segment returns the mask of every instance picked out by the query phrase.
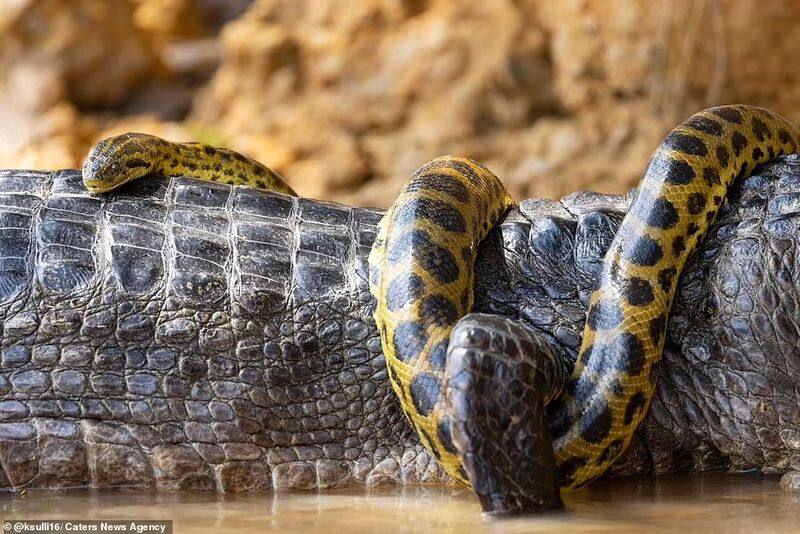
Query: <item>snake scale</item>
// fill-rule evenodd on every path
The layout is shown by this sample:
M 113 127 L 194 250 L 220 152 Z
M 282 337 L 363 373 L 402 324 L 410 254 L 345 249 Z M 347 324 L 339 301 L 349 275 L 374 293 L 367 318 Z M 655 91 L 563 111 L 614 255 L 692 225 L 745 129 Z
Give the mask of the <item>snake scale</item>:
M 731 183 L 752 173 L 756 166 L 799 149 L 800 132 L 784 118 L 765 109 L 741 105 L 715 107 L 693 115 L 665 137 L 654 152 L 639 187 L 638 193 L 603 262 L 599 286 L 592 295 L 578 358 L 560 394 L 548 404 L 548 425 L 561 488 L 577 488 L 600 476 L 627 447 L 653 396 L 669 313 L 678 278 L 687 259 L 719 211 Z M 452 435 L 447 393 L 450 338 L 455 325 L 472 309 L 473 266 L 479 243 L 513 203 L 500 181 L 486 167 L 465 158 L 443 155 L 420 168 L 406 184 L 383 219 L 370 256 L 370 288 L 377 301 L 375 315 L 392 384 L 404 410 L 423 443 L 453 477 L 468 485 L 472 477 L 464 468 L 463 456 Z M 146 174 L 189 175 L 203 180 L 256 187 L 294 195 L 293 191 L 273 170 L 231 151 L 194 143 L 172 143 L 144 134 L 126 134 L 99 142 L 90 152 L 83 169 L 84 182 L 91 192 L 103 193 Z

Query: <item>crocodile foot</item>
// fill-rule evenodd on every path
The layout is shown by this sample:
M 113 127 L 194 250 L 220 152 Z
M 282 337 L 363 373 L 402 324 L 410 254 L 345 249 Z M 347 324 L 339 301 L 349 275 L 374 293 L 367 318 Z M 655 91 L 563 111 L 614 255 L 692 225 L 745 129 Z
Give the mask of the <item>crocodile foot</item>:
M 561 389 L 564 374 L 560 363 L 553 354 L 534 337 L 529 330 L 513 320 L 493 315 L 471 314 L 462 319 L 453 330 L 447 360 L 447 408 L 450 418 L 453 443 L 459 454 L 466 474 L 486 513 L 511 514 L 538 512 L 562 507 L 551 438 L 546 422 L 545 406 Z

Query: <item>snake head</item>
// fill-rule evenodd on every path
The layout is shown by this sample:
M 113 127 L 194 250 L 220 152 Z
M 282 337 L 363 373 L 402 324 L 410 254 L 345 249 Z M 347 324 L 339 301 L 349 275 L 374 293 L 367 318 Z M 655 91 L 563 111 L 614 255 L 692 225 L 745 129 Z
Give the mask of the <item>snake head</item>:
M 165 142 L 159 138 L 151 135 L 139 133 L 126 133 L 121 135 L 103 139 L 92 147 L 82 167 L 82 173 L 84 184 L 90 193 L 96 194 L 110 191 L 117 188 L 126 183 L 146 175 L 155 170 L 155 165 L 159 160 L 158 156 L 159 148 Z

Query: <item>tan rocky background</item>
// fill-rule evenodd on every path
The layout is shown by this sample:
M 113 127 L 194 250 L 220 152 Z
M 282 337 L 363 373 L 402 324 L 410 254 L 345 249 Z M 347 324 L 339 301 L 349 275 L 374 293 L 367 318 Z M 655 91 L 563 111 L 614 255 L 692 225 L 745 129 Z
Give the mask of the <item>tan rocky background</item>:
M 769 106 L 800 123 L 800 32 L 800 2 L 783 0 L 4 0 L 0 9 L 0 167 L 62 168 L 79 166 L 90 145 L 103 136 L 129 130 L 149 132 L 174 140 L 198 140 L 231 147 L 273 166 L 303 195 L 363 205 L 387 206 L 411 171 L 438 154 L 455 152 L 484 162 L 504 180 L 516 197 L 555 197 L 580 189 L 621 192 L 636 183 L 656 142 L 683 117 L 707 105 L 740 102 Z

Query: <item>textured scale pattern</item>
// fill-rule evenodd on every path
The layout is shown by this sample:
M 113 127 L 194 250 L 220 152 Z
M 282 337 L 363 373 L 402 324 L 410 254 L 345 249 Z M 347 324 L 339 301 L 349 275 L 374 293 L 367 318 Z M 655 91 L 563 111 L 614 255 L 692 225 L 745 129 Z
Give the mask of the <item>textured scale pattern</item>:
M 784 118 L 767 110 L 746 106 L 724 106 L 703 111 L 692 116 L 665 138 L 654 153 L 639 187 L 638 193 L 604 260 L 599 286 L 590 303 L 579 356 L 572 377 L 571 385 L 559 401 L 563 407 L 559 422 L 564 425 L 554 430 L 554 448 L 563 486 L 574 487 L 587 483 L 603 473 L 626 448 L 646 412 L 655 389 L 658 363 L 662 355 L 666 325 L 678 278 L 689 256 L 716 216 L 733 181 L 751 174 L 757 166 L 798 149 L 799 131 Z
M 759 165 L 798 149 L 798 132 L 784 119 L 766 110 L 744 106 L 726 106 L 697 113 L 668 135 L 656 150 L 628 214 L 623 219 L 601 267 L 598 288 L 588 304 L 583 337 L 572 374 L 561 396 L 550 402 L 561 386 L 511 388 L 507 397 L 493 395 L 493 374 L 529 376 L 529 365 L 546 365 L 548 350 L 529 360 L 515 361 L 520 349 L 510 349 L 527 335 L 524 328 L 514 335 L 500 334 L 506 322 L 478 318 L 472 331 L 504 342 L 504 348 L 484 346 L 478 336 L 449 362 L 450 336 L 459 321 L 472 310 L 474 277 L 478 245 L 513 203 L 500 181 L 486 169 L 468 159 L 446 156 L 434 160 L 416 172 L 382 220 L 369 257 L 369 287 L 377 302 L 374 315 L 393 388 L 420 441 L 453 477 L 473 487 L 488 509 L 553 507 L 559 499 L 552 491 L 552 464 L 557 464 L 560 485 L 567 488 L 580 486 L 603 474 L 629 445 L 654 395 L 668 318 L 678 278 L 688 257 L 717 215 L 734 180 L 748 175 Z M 105 192 L 150 173 L 173 176 L 187 173 L 204 180 L 295 194 L 278 175 L 260 164 L 230 151 L 197 144 L 176 144 L 142 134 L 127 134 L 100 142 L 89 155 L 83 169 L 84 185 L 93 193 Z M 542 477 L 527 478 L 514 473 L 518 461 L 493 461 L 489 444 L 499 419 L 484 417 L 484 409 L 500 414 L 505 402 L 523 402 L 516 411 L 525 420 L 520 427 L 510 413 L 508 430 L 536 437 L 522 444 L 511 434 L 496 438 L 508 448 L 506 459 L 531 457 L 530 469 L 542 470 Z M 215 300 L 225 283 L 196 261 L 193 235 L 182 237 L 176 258 L 189 275 L 203 274 L 181 289 L 181 278 L 171 280 L 176 289 L 199 294 L 196 305 Z M 114 394 L 122 385 L 116 378 L 98 382 L 101 394 Z M 549 404 L 549 431 L 545 430 L 543 408 Z M 553 367 L 544 378 L 556 381 Z M 447 384 L 454 380 L 450 396 Z
M 102 140 L 93 147 L 85 160 L 82 172 L 85 186 L 92 193 L 108 192 L 126 183 L 152 173 L 167 177 L 172 177 L 188 175 L 198 179 L 230 185 L 248 185 L 257 189 L 274 191 L 295 196 L 296 194 L 275 171 L 258 162 L 231 150 L 198 143 L 180 143 L 170 142 L 152 135 L 139 133 L 126 133 Z
M 488 169 L 466 158 L 443 156 L 432 161 L 415 172 L 379 225 L 379 233 L 370 255 L 370 288 L 377 301 L 375 319 L 380 332 L 392 384 L 404 410 L 422 441 L 453 477 L 469 485 L 450 435 L 450 421 L 445 412 L 445 361 L 451 332 L 457 321 L 472 310 L 474 266 L 478 245 L 513 202 L 500 182 Z
M 80 486 L 185 489 L 226 492 L 441 482 L 443 472 L 412 431 L 389 382 L 379 334 L 372 317 L 375 302 L 369 291 L 367 259 L 382 212 L 179 178 L 164 181 L 149 177 L 102 198 L 87 194 L 76 171 L 37 172 L 0 170 L 0 490 Z M 612 476 L 645 476 L 713 470 L 781 472 L 800 469 L 800 328 L 796 320 L 800 300 L 800 157 L 791 155 L 734 184 L 729 198 L 680 278 L 654 399 L 627 452 L 609 469 Z M 479 246 L 475 274 L 475 311 L 516 319 L 552 348 L 569 372 L 576 358 L 590 295 L 597 287 L 600 268 L 632 197 L 581 192 L 556 200 L 525 200 L 510 210 Z M 203 299 L 194 283 L 213 279 L 216 299 Z
M 670 133 L 657 148 L 647 168 L 637 196 L 603 262 L 599 288 L 591 299 L 579 356 L 568 388 L 555 405 L 554 449 L 563 487 L 577 487 L 603 474 L 629 444 L 648 407 L 654 391 L 668 317 L 678 277 L 688 257 L 717 214 L 734 179 L 749 175 L 757 166 L 798 149 L 798 131 L 783 118 L 767 110 L 746 106 L 725 106 L 698 112 Z M 375 317 L 381 334 L 392 382 L 404 410 L 425 444 L 453 476 L 467 483 L 455 448 L 449 446 L 449 425 L 444 404 L 442 375 L 451 329 L 471 309 L 474 254 L 469 254 L 511 202 L 495 176 L 475 163 L 445 156 L 422 168 L 409 182 L 383 220 L 370 258 L 372 291 L 378 301 Z M 456 179 L 457 189 L 446 179 Z

